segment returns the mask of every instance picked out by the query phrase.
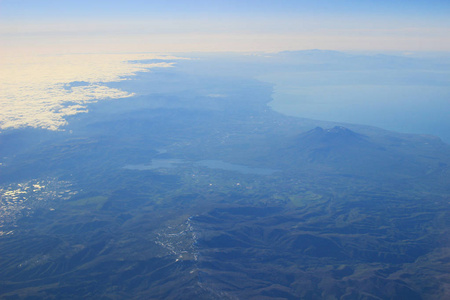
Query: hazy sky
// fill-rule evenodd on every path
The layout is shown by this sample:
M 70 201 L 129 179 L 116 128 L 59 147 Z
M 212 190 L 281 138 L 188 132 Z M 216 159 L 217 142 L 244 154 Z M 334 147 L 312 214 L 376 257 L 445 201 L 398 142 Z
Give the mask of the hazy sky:
M 121 52 L 148 51 L 155 52 L 178 51 L 271 51 L 310 49 L 358 50 L 435 51 L 450 51 L 450 1 L 380 0 L 369 1 L 329 0 L 255 1 L 197 1 L 91 0 L 66 1 L 58 0 L 0 0 L 0 33 L 2 50 L 9 49 L 31 50 L 41 52 L 77 53 L 82 52 Z

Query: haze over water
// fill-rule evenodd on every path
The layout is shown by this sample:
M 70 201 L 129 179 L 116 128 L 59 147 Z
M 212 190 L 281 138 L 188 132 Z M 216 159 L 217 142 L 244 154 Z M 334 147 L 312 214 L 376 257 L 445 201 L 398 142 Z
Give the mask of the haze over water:
M 273 97 L 274 101 L 269 104 L 274 110 L 289 115 L 314 119 L 341 122 L 369 125 L 400 132 L 409 133 L 431 134 L 439 137 L 448 143 L 450 142 L 450 100 L 450 69 L 444 70 L 418 70 L 386 69 L 382 70 L 303 71 L 283 73 L 266 76 L 261 78 L 275 84 Z

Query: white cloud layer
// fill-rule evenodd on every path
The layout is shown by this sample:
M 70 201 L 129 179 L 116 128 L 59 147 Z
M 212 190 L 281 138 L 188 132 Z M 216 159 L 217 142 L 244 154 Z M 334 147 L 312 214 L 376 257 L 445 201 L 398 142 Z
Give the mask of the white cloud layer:
M 160 56 L 152 54 L 85 54 L 81 55 L 71 54 L 72 55 L 22 56 L 9 55 L 0 61 L 0 129 L 17 128 L 29 126 L 37 128 L 39 127 L 51 130 L 57 130 L 66 124 L 65 116 L 87 112 L 86 104 L 104 99 L 113 99 L 131 97 L 133 93 L 108 87 L 103 83 L 125 80 L 138 72 L 145 72 L 156 67 L 170 67 L 173 63 L 128 63 L 132 60 L 155 59 L 159 58 L 174 59 L 174 57 Z M 83 85 L 69 87 L 70 82 L 83 82 Z

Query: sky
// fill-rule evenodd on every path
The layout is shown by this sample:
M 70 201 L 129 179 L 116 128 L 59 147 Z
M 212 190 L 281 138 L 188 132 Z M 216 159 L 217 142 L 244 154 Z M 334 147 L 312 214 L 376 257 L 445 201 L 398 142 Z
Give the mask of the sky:
M 95 0 L 66 1 L 62 0 L 0 0 L 0 47 L 15 51 L 32 51 L 46 53 L 57 52 L 66 53 L 134 52 L 139 51 L 150 52 L 223 51 L 276 51 L 309 49 L 399 51 L 450 51 L 450 1 L 384 0 L 339 0 L 317 0 L 313 1 L 293 0 L 268 1 L 264 0 L 193 1 Z

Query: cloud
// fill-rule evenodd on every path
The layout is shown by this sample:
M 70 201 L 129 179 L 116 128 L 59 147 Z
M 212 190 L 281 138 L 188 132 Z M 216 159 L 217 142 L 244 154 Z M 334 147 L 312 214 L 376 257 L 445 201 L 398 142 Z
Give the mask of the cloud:
M 98 100 L 125 98 L 134 95 L 130 92 L 108 87 L 104 83 L 125 80 L 138 72 L 146 72 L 153 68 L 162 67 L 171 67 L 174 63 L 136 63 L 135 61 L 147 59 L 178 59 L 173 57 L 144 54 L 95 54 L 73 55 L 21 56 L 11 55 L 0 62 L 0 129 L 25 127 L 25 126 L 45 128 L 51 130 L 57 130 L 66 124 L 65 116 L 87 112 L 87 104 Z M 69 86 L 70 82 L 84 82 L 84 85 Z

